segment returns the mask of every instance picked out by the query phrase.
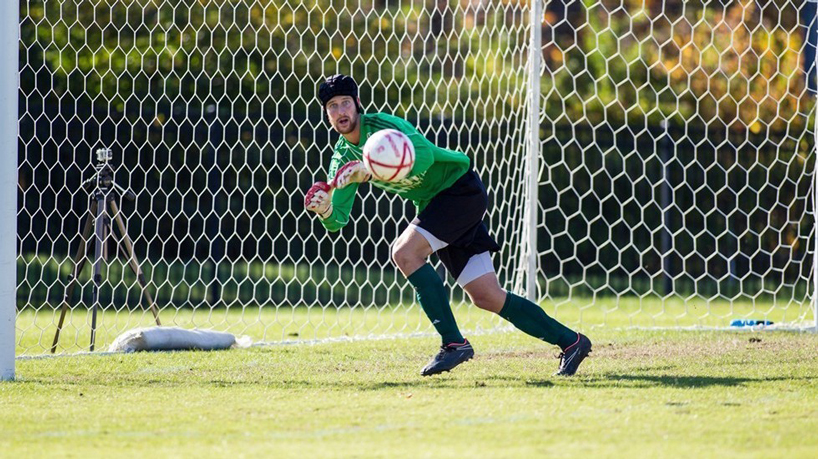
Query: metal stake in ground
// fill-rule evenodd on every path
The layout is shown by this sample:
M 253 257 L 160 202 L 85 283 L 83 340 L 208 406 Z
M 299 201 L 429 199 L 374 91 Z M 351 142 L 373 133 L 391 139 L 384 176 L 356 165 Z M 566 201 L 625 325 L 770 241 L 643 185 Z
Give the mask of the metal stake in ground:
M 95 236 L 93 279 L 92 311 L 90 351 L 94 351 L 95 345 L 97 314 L 99 306 L 99 293 L 102 283 L 102 261 L 107 258 L 106 244 L 108 235 L 112 235 L 121 253 L 128 258 L 128 264 L 135 275 L 157 324 L 161 325 L 157 309 L 150 294 L 146 288 L 147 284 L 133 250 L 133 245 L 125 229 L 125 225 L 116 201 L 125 198 L 135 201 L 135 194 L 115 183 L 113 179 L 112 152 L 108 147 L 96 150 L 97 162 L 94 167 L 95 171 L 94 175 L 80 185 L 90 194 L 89 211 L 86 218 L 77 251 L 73 260 L 74 268 L 69 278 L 51 351 L 53 354 L 56 350 L 65 316 L 71 303 L 75 286 L 86 261 L 88 239 L 93 227 Z M 120 237 L 117 237 L 111 222 L 113 217 L 120 231 Z

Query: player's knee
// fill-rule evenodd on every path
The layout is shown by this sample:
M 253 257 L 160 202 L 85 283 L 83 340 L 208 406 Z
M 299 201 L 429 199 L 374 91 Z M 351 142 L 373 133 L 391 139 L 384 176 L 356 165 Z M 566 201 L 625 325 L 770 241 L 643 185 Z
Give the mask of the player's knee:
M 477 289 L 468 292 L 471 299 L 474 305 L 481 309 L 496 313 L 499 313 L 503 306 L 505 301 L 505 291 L 499 289 Z
M 392 261 L 404 274 L 411 273 L 421 265 L 423 264 L 423 260 L 408 247 L 399 243 L 398 243 L 393 246 L 392 255 Z

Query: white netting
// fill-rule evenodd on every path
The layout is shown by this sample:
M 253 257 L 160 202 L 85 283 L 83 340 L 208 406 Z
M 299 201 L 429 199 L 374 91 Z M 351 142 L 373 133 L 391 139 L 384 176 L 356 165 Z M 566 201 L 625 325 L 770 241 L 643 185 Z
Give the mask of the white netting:
M 729 325 L 729 318 L 750 318 L 799 323 L 810 319 L 815 221 L 811 215 L 814 162 L 814 96 L 808 93 L 804 66 L 813 67 L 815 44 L 806 45 L 807 31 L 815 32 L 814 7 L 799 1 L 730 1 L 676 2 L 672 1 L 548 1 L 543 41 L 542 140 L 543 159 L 540 174 L 540 227 L 541 295 L 553 300 L 555 308 L 593 312 L 601 297 L 613 298 L 602 306 L 603 321 L 651 325 Z
M 367 111 L 385 111 L 406 117 L 439 145 L 466 152 L 496 193 L 491 219 L 498 235 L 512 243 L 499 260 L 503 280 L 515 283 L 514 261 L 520 251 L 522 160 L 526 48 L 529 35 L 527 9 L 516 2 L 362 1 L 227 1 L 27 1 L 22 7 L 21 78 L 20 242 L 18 340 L 20 353 L 39 353 L 50 348 L 88 204 L 88 193 L 78 186 L 93 173 L 92 150 L 104 146 L 113 148 L 117 182 L 137 193 L 135 202 L 121 201 L 122 213 L 163 324 L 215 328 L 267 341 L 430 331 L 409 287 L 389 261 L 389 246 L 413 215 L 412 206 L 365 186 L 353 211 L 354 221 L 340 234 L 329 235 L 303 208 L 303 194 L 314 180 L 324 180 L 333 142 L 316 98 L 317 85 L 324 77 L 340 72 L 353 75 L 361 85 L 361 97 Z M 153 318 L 124 257 L 110 257 L 103 270 L 97 345 L 105 346 L 124 329 L 152 324 Z M 91 266 L 86 264 L 63 326 L 57 351 L 86 349 L 90 338 Z M 494 326 L 493 318 L 480 314 L 469 327 Z
M 123 218 L 163 324 L 217 329 L 266 341 L 431 332 L 406 282 L 389 262 L 389 246 L 414 214 L 410 205 L 365 186 L 353 211 L 353 224 L 331 236 L 303 210 L 303 191 L 325 175 L 334 141 L 314 96 L 323 77 L 342 71 L 358 79 L 365 109 L 403 115 L 436 144 L 468 153 L 491 192 L 490 227 L 505 248 L 494 260 L 503 285 L 519 290 L 524 286 L 526 153 L 530 10 L 525 0 L 178 0 L 34 0 L 21 2 L 18 310 L 18 353 L 43 353 L 50 349 L 90 200 L 80 184 L 93 173 L 93 150 L 104 145 L 114 150 L 115 181 L 136 193 L 135 202 L 121 201 Z M 814 54 L 804 35 L 815 23 L 801 2 L 585 1 L 545 1 L 542 36 L 539 212 L 538 216 L 539 296 L 547 310 L 572 324 L 727 325 L 730 319 L 747 317 L 789 322 L 806 320 L 810 311 L 813 240 L 814 99 L 807 90 L 804 66 Z M 121 331 L 154 323 L 144 292 L 113 244 L 103 266 L 96 346 L 107 346 Z M 57 351 L 85 350 L 91 335 L 92 260 L 88 260 L 68 308 Z M 498 325 L 491 315 L 460 305 L 457 318 L 468 330 Z

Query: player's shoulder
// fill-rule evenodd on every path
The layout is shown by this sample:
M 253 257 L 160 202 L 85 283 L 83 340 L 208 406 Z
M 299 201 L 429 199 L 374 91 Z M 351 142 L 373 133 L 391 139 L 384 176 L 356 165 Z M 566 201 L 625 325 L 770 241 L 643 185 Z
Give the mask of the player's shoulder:
M 362 115 L 367 124 L 378 129 L 375 130 L 386 129 L 392 129 L 403 130 L 407 128 L 413 128 L 409 122 L 402 118 L 391 114 L 380 112 L 374 113 L 366 113 Z

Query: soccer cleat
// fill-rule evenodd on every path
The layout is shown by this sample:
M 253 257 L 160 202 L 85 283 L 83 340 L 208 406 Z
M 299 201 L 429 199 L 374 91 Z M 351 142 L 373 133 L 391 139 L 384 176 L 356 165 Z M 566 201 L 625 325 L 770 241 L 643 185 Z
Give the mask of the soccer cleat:
M 462 343 L 451 343 L 447 345 L 441 346 L 440 352 L 424 367 L 421 373 L 422 376 L 429 376 L 449 371 L 460 364 L 469 360 L 475 355 L 472 347 L 467 339 Z
M 559 356 L 560 362 L 559 368 L 555 375 L 566 376 L 574 375 L 580 364 L 588 355 L 591 351 L 592 347 L 592 342 L 585 336 L 578 333 L 577 341 L 563 350 Z

